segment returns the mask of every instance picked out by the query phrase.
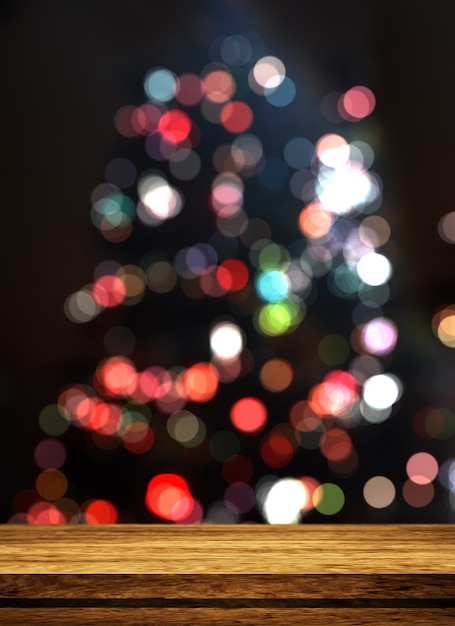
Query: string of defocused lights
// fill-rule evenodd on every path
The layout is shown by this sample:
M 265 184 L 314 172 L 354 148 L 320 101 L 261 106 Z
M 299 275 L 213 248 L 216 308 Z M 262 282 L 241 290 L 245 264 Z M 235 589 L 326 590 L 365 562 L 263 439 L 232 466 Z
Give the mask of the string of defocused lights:
M 46 437 L 35 448 L 35 461 L 40 471 L 33 489 L 24 489 L 14 497 L 12 522 L 41 523 L 116 523 L 119 513 L 114 503 L 97 497 L 79 503 L 67 496 L 68 480 L 62 469 L 66 460 L 66 448 L 58 438 L 73 426 L 91 434 L 96 445 L 105 450 L 122 446 L 132 454 L 152 454 L 156 442 L 154 411 L 165 416 L 168 436 L 185 450 L 186 459 L 196 463 L 193 451 L 207 443 L 208 460 L 220 463 L 227 486 L 221 498 L 206 507 L 192 495 L 190 483 L 179 473 L 162 473 L 151 477 L 144 495 L 146 508 L 159 519 L 180 523 L 239 523 L 256 506 L 266 523 L 297 523 L 313 510 L 330 517 L 345 506 L 345 494 L 340 484 L 319 481 L 316 476 L 277 476 L 270 472 L 283 470 L 300 450 L 319 450 L 337 477 L 351 476 L 360 462 L 349 430 L 361 425 L 374 425 L 389 419 L 403 392 L 402 382 L 393 372 L 387 372 L 381 358 L 392 354 L 398 340 L 398 327 L 381 309 L 389 300 L 393 263 L 381 249 L 390 241 L 391 229 L 385 217 L 376 214 L 381 205 L 381 179 L 371 170 L 375 151 L 362 135 L 349 141 L 338 133 L 326 133 L 313 142 L 304 136 L 287 137 L 281 157 L 267 155 L 262 139 L 254 134 L 256 105 L 263 100 L 272 109 L 291 105 L 298 91 L 282 60 L 267 53 L 259 34 L 246 33 L 214 39 L 208 50 L 212 60 L 198 73 L 177 74 L 165 67 L 153 67 L 144 76 L 145 103 L 122 107 L 115 116 L 115 127 L 122 138 L 142 143 L 152 168 L 142 173 L 130 158 L 116 157 L 106 165 L 106 179 L 91 192 L 91 221 L 108 243 L 121 244 L 133 234 L 135 221 L 156 230 L 185 212 L 187 200 L 178 185 L 197 179 L 205 165 L 198 149 L 213 125 L 224 130 L 225 141 L 214 149 L 211 159 L 216 174 L 211 182 L 207 211 L 217 228 L 208 240 L 183 247 L 170 260 L 165 254 L 145 255 L 137 265 L 106 260 L 95 269 L 92 282 L 69 295 L 63 307 L 68 320 L 76 324 L 88 324 L 108 309 L 137 306 L 148 291 L 158 296 L 178 290 L 189 299 L 224 298 L 243 316 L 251 317 L 258 336 L 273 337 L 288 335 L 305 323 L 308 307 L 314 305 L 314 285 L 325 277 L 332 298 L 353 301 L 351 337 L 329 332 L 318 344 L 318 357 L 328 371 L 306 396 L 295 398 L 287 408 L 287 422 L 276 423 L 266 432 L 271 416 L 264 400 L 255 396 L 240 396 L 228 408 L 231 430 L 219 429 L 208 441 L 205 421 L 186 405 L 211 402 L 223 385 L 236 384 L 251 356 L 240 317 L 214 321 L 207 333 L 211 359 L 166 368 L 152 363 L 141 371 L 130 356 L 137 339 L 127 326 L 113 326 L 103 336 L 107 356 L 98 363 L 91 382 L 72 383 L 62 388 L 56 402 L 42 409 L 38 424 Z M 287 247 L 272 239 L 272 228 L 266 218 L 250 216 L 245 190 L 254 178 L 267 190 L 283 189 L 302 204 L 295 221 L 295 236 L 303 245 Z M 455 507 L 455 460 L 440 466 L 432 454 L 418 451 L 408 459 L 402 495 L 409 507 L 427 506 L 434 497 L 433 481 L 439 476 Z M 328 123 L 339 121 L 355 125 L 373 113 L 376 99 L 371 89 L 357 84 L 343 93 L 333 92 L 324 98 L 320 108 Z M 449 410 L 427 408 L 414 415 L 413 428 L 422 439 L 445 439 L 455 433 L 455 417 Z M 279 394 L 290 388 L 297 366 L 279 355 L 259 362 L 259 381 L 266 391 Z M 376 510 L 390 506 L 396 498 L 396 487 L 387 476 L 369 477 L 363 488 L 364 503 Z M 455 305 L 446 305 L 433 314 L 433 328 L 441 343 L 455 347 Z M 257 447 L 266 470 L 253 487 L 253 464 L 242 452 L 242 439 L 263 433 Z M 440 221 L 439 232 L 446 242 L 455 243 L 454 213 Z M 239 247 L 246 255 L 237 258 Z

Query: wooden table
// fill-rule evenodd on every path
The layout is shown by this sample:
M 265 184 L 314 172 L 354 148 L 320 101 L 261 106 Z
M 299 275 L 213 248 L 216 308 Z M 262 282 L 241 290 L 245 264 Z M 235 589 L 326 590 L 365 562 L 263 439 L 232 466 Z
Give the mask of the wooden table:
M 176 525 L 60 526 L 0 526 L 0 624 L 10 625 L 47 624 L 119 625 L 136 624 L 165 626 L 175 624 L 199 625 L 294 624 L 324 625 L 339 624 L 436 624 L 447 626 L 455 622 L 455 527 L 448 525 L 247 525 Z

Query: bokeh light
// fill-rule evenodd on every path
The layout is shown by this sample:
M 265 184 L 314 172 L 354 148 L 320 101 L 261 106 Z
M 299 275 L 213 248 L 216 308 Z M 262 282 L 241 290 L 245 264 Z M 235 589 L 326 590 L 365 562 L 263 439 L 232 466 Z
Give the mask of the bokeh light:
M 146 507 L 152 513 L 162 519 L 177 522 L 181 522 L 190 516 L 194 507 L 194 500 L 189 490 L 188 484 L 184 478 L 177 474 L 168 473 L 170 474 L 160 474 L 151 479 L 148 485 L 145 500 Z
M 363 490 L 363 494 L 366 502 L 372 507 L 376 509 L 382 509 L 391 505 L 395 499 L 396 491 L 394 484 L 389 478 L 382 476 L 374 476 L 365 483 Z
M 115 524 L 118 519 L 118 512 L 114 504 L 106 500 L 97 499 L 90 502 L 86 507 L 84 512 L 85 514 L 85 519 L 87 524 Z
M 266 521 L 270 524 L 293 524 L 298 523 L 302 509 L 306 508 L 309 498 L 308 490 L 302 481 L 292 478 L 284 478 L 275 482 L 268 490 L 264 500 L 263 511 Z
M 233 424 L 240 432 L 247 434 L 255 434 L 264 428 L 267 420 L 267 410 L 263 402 L 257 398 L 251 397 L 247 397 L 237 400 L 232 406 L 230 412 L 230 417 Z
M 434 456 L 426 452 L 419 452 L 410 457 L 406 465 L 406 471 L 410 480 L 419 485 L 425 485 L 430 483 L 435 479 L 438 474 L 439 468 L 438 463 L 434 457 Z
M 333 483 L 323 483 L 314 490 L 313 497 L 313 505 L 316 510 L 323 515 L 330 516 L 337 514 L 343 507 L 345 503 L 345 496 L 343 490 L 337 485 Z
M 244 341 L 242 331 L 236 324 L 229 322 L 222 322 L 217 324 L 211 329 L 210 336 L 210 343 L 213 354 L 222 359 L 231 359 L 238 356 L 242 352 Z
M 397 328 L 393 321 L 382 318 L 376 318 L 365 324 L 361 330 L 361 342 L 364 349 L 369 353 L 379 355 L 387 354 L 394 349 L 398 338 Z
M 441 238 L 447 243 L 451 244 L 455 243 L 455 212 L 453 211 L 446 214 L 439 220 L 438 227 L 438 232 Z
M 261 369 L 260 376 L 261 381 L 264 387 L 270 391 L 275 392 L 279 392 L 288 388 L 292 381 L 294 374 L 293 367 L 287 360 L 279 358 L 273 358 L 266 362 Z
M 455 347 L 455 305 L 443 305 L 436 310 L 433 314 L 431 323 L 433 331 L 440 341 L 446 346 L 451 348 Z
M 372 91 L 368 88 L 364 86 L 355 86 L 348 90 L 340 99 L 338 103 L 339 112 L 343 118 L 349 121 L 358 121 L 368 116 L 373 112 L 376 103 L 376 99 Z
M 376 286 L 386 283 L 390 278 L 392 274 L 392 265 L 386 256 L 375 252 L 370 252 L 361 257 L 357 265 L 357 271 L 360 277 L 367 285 Z
M 381 410 L 382 409 L 387 409 L 397 402 L 401 396 L 402 390 L 402 386 L 397 377 L 391 374 L 378 374 L 367 379 L 363 386 L 363 398 L 367 405 L 373 409 Z
M 177 77 L 173 72 L 165 68 L 154 68 L 147 73 L 144 79 L 144 88 L 146 93 L 153 101 L 160 102 L 168 102 L 174 97 L 177 87 Z

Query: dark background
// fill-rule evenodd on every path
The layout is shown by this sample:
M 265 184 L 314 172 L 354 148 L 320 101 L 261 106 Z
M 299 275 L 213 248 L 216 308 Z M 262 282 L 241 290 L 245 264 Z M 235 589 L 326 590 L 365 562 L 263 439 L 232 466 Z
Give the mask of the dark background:
M 87 328 L 73 327 L 63 315 L 64 298 L 91 280 L 94 267 L 104 259 L 116 256 L 89 221 L 89 194 L 103 179 L 106 162 L 121 154 L 123 144 L 112 123 L 120 106 L 141 102 L 142 76 L 152 66 L 163 65 L 177 71 L 196 71 L 209 60 L 204 53 L 214 36 L 234 34 L 250 28 L 260 33 L 275 54 L 285 60 L 299 90 L 303 80 L 315 104 L 329 91 L 344 90 L 357 83 L 371 85 L 377 99 L 375 121 L 381 148 L 374 166 L 384 182 L 383 214 L 389 220 L 397 250 L 393 298 L 385 311 L 400 327 L 400 341 L 391 366 L 406 383 L 398 419 L 356 434 L 359 450 L 365 450 L 359 472 L 343 488 L 358 494 L 368 476 L 381 472 L 393 478 L 398 492 L 405 477 L 404 467 L 407 457 L 422 446 L 409 423 L 413 413 L 425 404 L 455 408 L 453 354 L 433 337 L 430 325 L 433 309 L 454 299 L 454 249 L 439 238 L 436 227 L 441 216 L 453 209 L 455 118 L 453 11 L 450 1 L 401 0 L 397 2 L 366 0 L 311 2 L 240 0 L 156 3 L 143 0 L 17 1 L 0 3 L 1 88 L 1 286 L 2 294 L 0 420 L 0 522 L 11 517 L 11 501 L 17 490 L 32 487 L 37 473 L 32 451 L 42 436 L 36 419 L 42 406 L 55 401 L 60 386 L 91 371 L 106 353 Z M 103 467 L 93 466 L 83 453 L 85 433 L 72 431 L 64 440 L 68 448 L 68 475 L 86 496 L 92 487 L 102 497 L 118 499 L 122 507 L 135 510 L 140 521 L 150 521 L 137 502 L 145 479 L 140 460 L 123 457 Z M 340 521 L 449 521 L 449 512 L 442 489 L 430 507 L 418 511 L 399 503 L 391 511 L 371 513 L 359 498 L 336 517 Z M 425 442 L 426 449 L 442 461 L 453 454 L 451 439 L 445 442 Z M 215 479 L 194 478 L 200 481 L 198 497 L 210 500 L 217 488 Z M 314 463 L 313 475 L 327 471 L 322 461 Z M 319 134 L 330 131 L 329 125 L 319 128 Z

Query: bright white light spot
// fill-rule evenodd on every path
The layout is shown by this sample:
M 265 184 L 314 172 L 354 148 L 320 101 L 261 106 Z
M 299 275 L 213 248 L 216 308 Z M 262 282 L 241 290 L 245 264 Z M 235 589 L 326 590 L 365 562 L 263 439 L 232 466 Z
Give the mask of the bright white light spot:
M 164 185 L 159 187 L 155 187 L 146 194 L 143 200 L 145 207 L 156 217 L 160 219 L 168 219 L 177 215 L 181 209 L 181 202 L 178 194 L 176 190 L 167 185 Z
M 159 176 L 150 176 L 141 180 L 138 185 L 138 192 L 142 202 L 143 210 L 146 215 L 144 221 L 147 221 L 147 216 L 159 221 L 164 221 L 174 217 L 180 213 L 183 205 L 183 200 L 179 191 L 175 188 L 169 185 L 165 179 Z
M 344 166 L 350 158 L 350 147 L 344 138 L 339 135 L 333 134 L 326 134 L 321 137 L 316 144 L 315 151 L 318 158 L 322 164 L 332 168 L 336 168 Z
M 390 278 L 392 274 L 392 266 L 388 258 L 381 254 L 374 252 L 370 252 L 361 257 L 357 265 L 357 272 L 362 281 L 367 284 L 373 286 L 378 286 L 386 283 Z
M 291 478 L 285 478 L 278 481 L 271 487 L 266 496 L 263 508 L 264 515 L 268 523 L 273 524 L 288 524 L 297 523 L 299 520 L 300 511 L 307 506 L 309 499 L 309 492 L 305 485 L 299 480 Z
M 210 345 L 214 355 L 222 359 L 229 359 L 237 357 L 243 349 L 243 337 L 240 328 L 233 323 L 223 322 L 218 324 L 211 330 L 210 337 Z
M 258 60 L 251 71 L 249 80 L 251 88 L 257 93 L 264 93 L 265 89 L 270 90 L 276 89 L 283 81 L 286 75 L 286 69 L 284 64 L 279 58 L 272 56 L 265 56 Z
M 402 391 L 402 386 L 399 380 L 396 376 L 389 374 L 381 374 L 370 377 L 366 380 L 363 386 L 363 399 L 365 403 L 374 409 L 381 410 L 389 408 L 401 397 Z
M 378 196 L 379 192 L 371 177 L 366 170 L 358 165 L 350 163 L 348 166 L 337 169 L 330 169 L 322 170 L 317 180 L 316 189 L 320 202 L 324 209 L 340 215 L 346 214 L 358 207 L 371 202 Z

